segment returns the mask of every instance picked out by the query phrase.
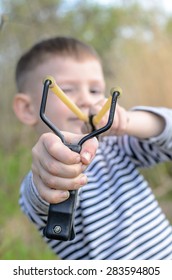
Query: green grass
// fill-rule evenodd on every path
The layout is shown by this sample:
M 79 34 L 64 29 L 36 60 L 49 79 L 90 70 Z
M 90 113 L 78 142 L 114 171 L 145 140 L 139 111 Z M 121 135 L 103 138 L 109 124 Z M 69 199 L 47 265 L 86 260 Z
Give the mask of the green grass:
M 0 150 L 0 176 L 1 180 L 0 197 L 0 223 L 1 227 L 0 230 L 0 259 L 8 260 L 21 259 L 27 260 L 28 259 L 34 260 L 35 259 L 58 259 L 43 241 L 35 227 L 20 210 L 18 203 L 20 184 L 23 177 L 28 171 L 30 169 L 31 161 L 31 154 L 29 149 L 20 147 L 9 153 Z M 143 172 L 146 177 L 154 189 L 155 194 L 168 218 L 172 223 L 172 182 L 171 163 L 169 164 L 163 164 L 150 170 L 144 170 Z
M 1 224 L 0 233 L 0 259 L 6 260 L 23 259 L 56 259 L 56 257 L 42 239 L 34 226 L 28 220 L 21 211 L 18 204 L 19 192 L 20 184 L 23 177 L 28 171 L 30 167 L 31 157 L 30 152 L 24 148 L 20 148 L 9 154 L 3 151 L 0 151 L 0 176 L 1 180 L 0 197 L 0 226 Z

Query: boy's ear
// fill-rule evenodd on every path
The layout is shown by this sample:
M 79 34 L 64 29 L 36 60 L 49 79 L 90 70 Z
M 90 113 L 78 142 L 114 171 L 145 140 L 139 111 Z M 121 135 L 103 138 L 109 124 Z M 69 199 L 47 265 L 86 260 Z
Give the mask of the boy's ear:
M 35 109 L 33 105 L 31 97 L 29 95 L 21 93 L 18 93 L 14 98 L 13 104 L 13 108 L 14 112 L 19 120 L 23 123 L 27 125 L 33 126 L 38 122 L 38 118 L 36 112 L 35 114 Z

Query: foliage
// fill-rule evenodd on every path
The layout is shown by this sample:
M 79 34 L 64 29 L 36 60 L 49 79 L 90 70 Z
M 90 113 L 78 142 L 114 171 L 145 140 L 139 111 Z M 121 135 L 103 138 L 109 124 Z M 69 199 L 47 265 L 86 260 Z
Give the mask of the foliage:
M 18 202 L 19 198 L 19 186 L 24 175 L 30 167 L 31 157 L 30 150 L 20 147 L 12 153 L 8 154 L 4 151 L 0 150 L 0 176 L 1 180 L 0 197 L 0 210 L 1 214 L 0 219 L 0 223 L 1 227 L 0 232 L 0 237 L 1 241 L 0 246 L 0 259 L 44 259 L 55 258 L 54 254 L 49 250 L 40 238 L 33 225 L 29 224 L 28 221 L 21 212 L 19 208 Z
M 169 101 L 170 80 L 169 77 L 171 62 L 171 43 L 170 26 L 171 18 L 167 19 L 160 11 L 155 10 L 145 11 L 140 6 L 135 4 L 120 6 L 102 6 L 89 1 L 78 1 L 73 5 L 61 0 L 56 1 L 54 0 L 45 1 L 35 0 L 35 2 L 14 0 L 14 1 L 7 0 L 2 2 L 2 14 L 0 14 L 0 67 L 1 71 L 0 80 L 2 93 L 0 105 L 1 115 L 0 123 L 2 135 L 0 143 L 7 150 L 17 139 L 17 143 L 20 141 L 19 136 L 21 128 L 13 115 L 11 108 L 12 100 L 16 90 L 14 78 L 15 66 L 20 55 L 34 43 L 39 40 L 49 37 L 59 35 L 71 35 L 91 44 L 97 49 L 101 56 L 104 64 L 104 69 L 107 79 L 107 89 L 113 85 L 115 76 L 115 83 L 119 83 L 126 94 L 122 100 L 123 104 L 128 107 L 142 102 L 152 104 L 171 104 L 172 100 Z

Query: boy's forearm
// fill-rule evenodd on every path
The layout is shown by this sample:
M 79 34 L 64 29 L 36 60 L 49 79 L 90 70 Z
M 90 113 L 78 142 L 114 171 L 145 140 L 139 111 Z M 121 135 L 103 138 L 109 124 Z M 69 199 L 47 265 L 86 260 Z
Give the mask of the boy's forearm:
M 128 114 L 128 120 L 126 132 L 129 135 L 137 137 L 143 139 L 153 137 L 155 137 L 161 134 L 163 131 L 165 127 L 165 120 L 159 115 L 152 112 L 139 110 L 135 110 L 137 111 L 129 111 Z

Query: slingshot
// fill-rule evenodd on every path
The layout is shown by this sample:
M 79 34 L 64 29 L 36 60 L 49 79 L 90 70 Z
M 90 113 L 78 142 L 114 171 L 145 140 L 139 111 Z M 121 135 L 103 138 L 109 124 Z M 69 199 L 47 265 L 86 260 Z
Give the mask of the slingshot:
M 115 111 L 117 99 L 121 93 L 120 89 L 113 88 L 111 91 L 111 94 L 107 101 L 97 115 L 89 117 L 82 112 L 65 94 L 58 86 L 55 81 L 51 76 L 47 76 L 44 82 L 43 92 L 41 104 L 40 109 L 40 116 L 44 123 L 60 138 L 64 145 L 65 145 L 75 152 L 80 153 L 83 143 L 89 139 L 95 137 L 108 130 L 111 126 L 113 122 Z M 85 122 L 89 122 L 94 129 L 95 125 L 99 123 L 101 119 L 110 108 L 108 120 L 106 125 L 100 129 L 94 130 L 90 133 L 84 136 L 77 144 L 73 144 L 67 143 L 64 136 L 61 132 L 47 117 L 45 113 L 47 100 L 49 89 L 58 96 L 79 119 Z M 47 224 L 43 232 L 47 238 L 66 241 L 71 240 L 75 238 L 74 224 L 74 216 L 76 204 L 77 195 L 77 191 L 71 190 L 69 198 L 65 201 L 60 203 L 54 204 L 50 204 L 49 209 L 48 215 Z

